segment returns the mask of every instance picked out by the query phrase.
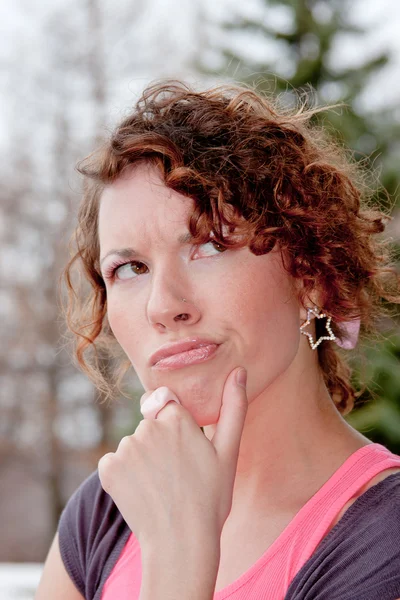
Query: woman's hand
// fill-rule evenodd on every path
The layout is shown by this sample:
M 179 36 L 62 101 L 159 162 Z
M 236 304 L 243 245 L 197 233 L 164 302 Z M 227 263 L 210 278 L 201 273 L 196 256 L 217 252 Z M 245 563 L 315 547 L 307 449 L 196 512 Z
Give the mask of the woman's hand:
M 160 547 L 172 549 L 176 543 L 188 553 L 196 540 L 208 540 L 209 547 L 219 547 L 222 528 L 231 510 L 233 490 L 241 438 L 248 406 L 246 389 L 236 383 L 235 375 L 242 370 L 237 368 L 229 374 L 224 386 L 220 415 L 215 433 L 210 442 L 187 410 L 175 401 L 169 401 L 158 413 L 155 419 L 142 419 L 134 434 L 123 438 L 115 453 L 108 453 L 101 458 L 98 465 L 99 476 L 103 488 L 112 498 L 130 528 L 142 546 Z M 146 392 L 141 398 L 147 397 L 153 392 Z

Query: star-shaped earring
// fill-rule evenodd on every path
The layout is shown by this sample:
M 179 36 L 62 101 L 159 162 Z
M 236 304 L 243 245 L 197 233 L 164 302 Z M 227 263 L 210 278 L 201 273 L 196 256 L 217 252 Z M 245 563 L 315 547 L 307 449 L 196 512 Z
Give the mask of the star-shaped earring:
M 324 313 L 320 313 L 318 308 L 319 307 L 315 306 L 307 309 L 307 320 L 300 326 L 300 330 L 302 334 L 307 336 L 309 340 L 310 345 L 313 350 L 324 340 L 335 340 L 336 338 L 330 327 L 331 317 L 329 317 Z M 316 318 L 320 319 L 326 317 L 327 317 L 326 327 L 326 328 L 330 336 L 321 336 L 315 343 L 311 333 L 302 330 L 311 323 L 311 312 Z

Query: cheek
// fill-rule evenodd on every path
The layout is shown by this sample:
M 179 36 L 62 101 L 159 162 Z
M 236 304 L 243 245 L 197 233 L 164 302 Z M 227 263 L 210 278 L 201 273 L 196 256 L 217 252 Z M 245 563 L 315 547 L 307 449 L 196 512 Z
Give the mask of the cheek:
M 298 303 L 291 285 L 290 279 L 282 269 L 279 262 L 268 257 L 260 257 L 253 264 L 253 268 L 247 270 L 241 280 L 241 285 L 231 297 L 235 297 L 235 302 L 230 304 L 225 296 L 224 300 L 231 309 L 231 323 L 238 323 L 238 330 L 243 332 L 246 355 L 250 358 L 252 364 L 262 364 L 264 370 L 267 365 L 275 365 L 272 371 L 281 370 L 291 362 L 297 353 L 300 339 Z
M 140 351 L 140 332 L 135 325 L 135 320 L 128 316 L 135 314 L 135 309 L 131 301 L 127 307 L 124 302 L 119 298 L 118 300 L 114 299 L 109 299 L 107 307 L 107 315 L 110 326 L 117 341 L 131 361 L 132 362 L 136 353 Z

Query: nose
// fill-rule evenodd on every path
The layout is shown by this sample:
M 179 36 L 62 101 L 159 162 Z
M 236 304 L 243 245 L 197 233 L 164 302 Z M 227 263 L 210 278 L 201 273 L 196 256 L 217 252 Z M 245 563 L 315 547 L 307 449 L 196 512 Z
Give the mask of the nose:
M 180 322 L 185 321 L 187 325 L 195 324 L 200 318 L 200 311 L 193 301 L 193 287 L 183 276 L 179 276 L 177 269 L 172 270 L 170 262 L 169 268 L 165 270 L 163 274 L 160 273 L 153 279 L 151 291 L 147 306 L 148 319 L 151 324 L 162 329 L 176 329 L 180 327 Z M 176 275 L 171 277 L 171 274 Z

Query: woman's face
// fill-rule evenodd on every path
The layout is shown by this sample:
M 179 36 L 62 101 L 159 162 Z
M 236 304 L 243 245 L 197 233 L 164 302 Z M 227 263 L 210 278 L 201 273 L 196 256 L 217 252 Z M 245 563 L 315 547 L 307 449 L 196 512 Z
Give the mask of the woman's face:
M 100 202 L 99 225 L 101 267 L 107 290 L 108 321 L 116 338 L 130 360 L 145 390 L 166 386 L 175 393 L 200 426 L 216 423 L 219 415 L 223 386 L 230 372 L 238 366 L 244 366 L 249 374 L 247 387 L 249 402 L 253 401 L 277 378 L 283 376 L 298 352 L 300 316 L 299 306 L 292 289 L 292 280 L 282 267 L 280 253 L 276 251 L 260 256 L 253 255 L 247 247 L 223 251 L 209 242 L 201 245 L 177 243 L 178 237 L 188 232 L 188 221 L 194 205 L 194 201 L 164 186 L 157 168 L 141 162 L 104 190 Z M 208 337 L 220 344 L 213 359 L 176 369 L 160 371 L 149 365 L 149 358 L 161 345 L 190 337 Z M 133 258 L 120 258 L 110 250 L 133 247 L 138 254 Z M 112 276 L 107 274 L 115 262 L 124 263 Z M 185 320 L 181 319 L 182 312 L 189 317 Z

